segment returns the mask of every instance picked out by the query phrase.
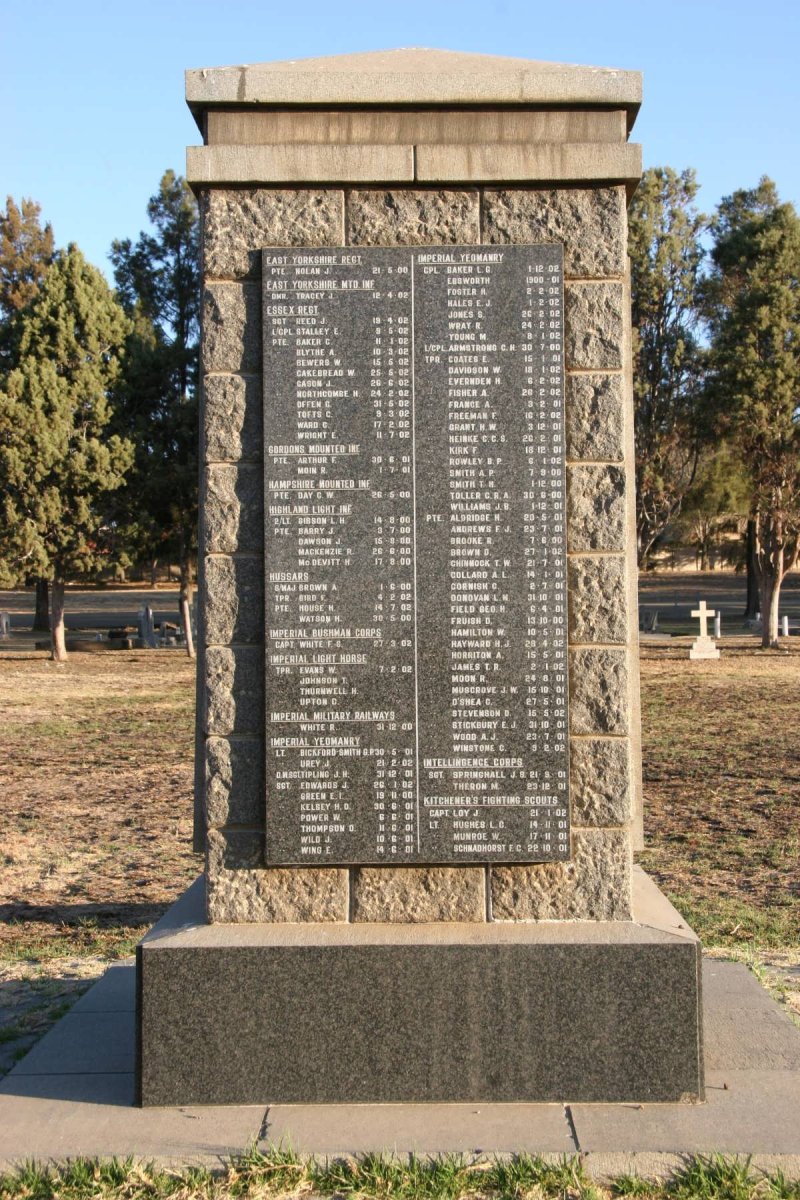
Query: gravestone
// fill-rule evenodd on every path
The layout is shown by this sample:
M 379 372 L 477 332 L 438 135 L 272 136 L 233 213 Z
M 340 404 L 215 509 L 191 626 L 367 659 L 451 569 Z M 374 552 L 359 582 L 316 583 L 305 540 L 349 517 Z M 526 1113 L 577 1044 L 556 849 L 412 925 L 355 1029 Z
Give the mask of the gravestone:
M 539 1100 L 666 1100 L 703 1095 L 698 940 L 631 858 L 642 843 L 629 296 L 625 206 L 641 174 L 640 148 L 627 141 L 641 99 L 638 73 L 434 51 L 391 52 L 188 72 L 187 98 L 205 142 L 188 150 L 188 177 L 199 198 L 203 233 L 203 413 L 196 847 L 206 855 L 204 877 L 139 947 L 139 1087 L 143 1104 Z
M 714 619 L 716 615 L 715 610 L 708 609 L 705 601 L 700 601 L 698 609 L 691 611 L 691 616 L 699 619 L 700 625 L 700 633 L 691 646 L 689 654 L 690 659 L 697 660 L 720 659 L 720 652 L 713 639 L 708 633 L 708 619 Z
M 148 605 L 144 605 L 139 608 L 137 616 L 138 638 L 142 648 L 157 648 L 158 643 L 155 631 L 154 616 L 152 608 Z

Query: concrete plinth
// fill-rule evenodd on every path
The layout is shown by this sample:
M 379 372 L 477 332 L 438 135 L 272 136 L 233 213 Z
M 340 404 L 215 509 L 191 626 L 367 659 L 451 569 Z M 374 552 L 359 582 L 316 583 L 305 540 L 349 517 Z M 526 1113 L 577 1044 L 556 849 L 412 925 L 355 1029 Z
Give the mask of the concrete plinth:
M 298 1152 L 330 1157 L 380 1151 L 398 1156 L 454 1153 L 469 1157 L 510 1153 L 540 1154 L 557 1161 L 564 1154 L 579 1154 L 590 1175 L 602 1180 L 624 1172 L 664 1176 L 685 1163 L 689 1152 L 747 1154 L 754 1172 L 782 1170 L 788 1178 L 800 1178 L 800 1031 L 743 965 L 715 960 L 703 963 L 704 1053 L 707 1071 L 706 1102 L 639 1105 L 489 1104 L 411 1105 L 295 1105 L 142 1109 L 134 1106 L 134 966 L 115 965 L 0 1082 L 0 1170 L 8 1171 L 26 1161 L 131 1155 L 164 1168 L 194 1164 L 217 1167 L 255 1141 L 264 1153 L 289 1144 Z
M 712 638 L 708 637 L 700 636 L 693 643 L 690 649 L 689 656 L 690 660 L 715 660 L 720 658 L 720 652 Z
M 628 922 L 370 924 L 285 924 L 207 925 L 203 915 L 202 883 L 196 884 L 142 943 L 138 952 L 138 1073 L 142 1105 L 237 1104 L 670 1101 L 703 1097 L 699 942 L 647 876 L 636 871 L 635 920 Z

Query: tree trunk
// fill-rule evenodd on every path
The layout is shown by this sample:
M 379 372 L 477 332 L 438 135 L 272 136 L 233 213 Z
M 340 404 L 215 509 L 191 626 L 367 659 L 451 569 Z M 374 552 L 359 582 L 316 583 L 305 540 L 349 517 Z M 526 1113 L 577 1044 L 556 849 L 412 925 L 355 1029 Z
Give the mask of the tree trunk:
M 65 586 L 63 581 L 53 580 L 51 588 L 51 603 L 52 607 L 51 622 L 51 660 L 58 662 L 63 662 L 67 660 L 67 654 L 65 638 L 64 613 L 64 596 Z
M 150 573 L 151 583 L 150 585 L 152 589 L 155 589 L 157 585 L 157 573 L 158 559 L 151 560 Z
M 193 634 L 191 624 L 191 586 L 185 589 L 182 587 L 180 595 L 180 611 L 181 619 L 186 639 L 186 647 L 188 656 L 194 660 L 195 654 L 193 639 Z
M 747 594 L 745 611 L 743 615 L 745 620 L 754 620 L 759 610 L 759 589 L 755 557 L 756 542 L 755 531 L 755 521 L 751 519 L 747 521 L 746 542 Z
M 181 530 L 180 544 L 179 548 L 180 554 L 180 587 L 179 610 L 186 640 L 187 654 L 191 659 L 195 659 L 195 653 L 191 621 L 191 588 L 187 541 L 184 531 Z
M 781 576 L 780 572 L 775 573 L 762 571 L 760 582 L 760 594 L 762 626 L 762 648 L 777 648 L 779 644 L 778 640 L 779 626 L 779 605 L 781 585 Z
M 35 589 L 35 614 L 32 628 L 34 632 L 50 632 L 49 607 L 49 582 L 45 579 L 36 580 Z

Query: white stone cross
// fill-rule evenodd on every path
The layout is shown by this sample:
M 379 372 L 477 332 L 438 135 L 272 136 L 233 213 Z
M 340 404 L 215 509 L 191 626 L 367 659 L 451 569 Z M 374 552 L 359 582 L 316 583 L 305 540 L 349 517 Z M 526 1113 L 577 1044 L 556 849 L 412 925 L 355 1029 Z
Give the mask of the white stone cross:
M 715 610 L 711 610 L 707 609 L 705 600 L 700 602 L 698 609 L 691 612 L 691 616 L 700 619 L 700 638 L 708 638 L 707 620 L 716 616 Z

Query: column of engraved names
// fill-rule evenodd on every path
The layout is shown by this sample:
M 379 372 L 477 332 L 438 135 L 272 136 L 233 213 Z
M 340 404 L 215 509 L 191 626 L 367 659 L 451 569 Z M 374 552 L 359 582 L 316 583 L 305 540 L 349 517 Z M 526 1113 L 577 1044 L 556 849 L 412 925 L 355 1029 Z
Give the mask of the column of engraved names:
M 448 388 L 448 470 L 450 519 L 449 580 L 452 745 L 454 755 L 483 755 L 497 750 L 497 724 L 496 681 L 485 671 L 486 654 L 496 649 L 495 661 L 502 662 L 505 643 L 502 630 L 508 596 L 503 591 L 503 562 L 497 555 L 498 518 L 504 522 L 510 505 L 499 484 L 500 438 L 495 390 L 502 369 L 496 361 L 496 342 L 487 344 L 486 337 L 494 270 L 490 262 L 458 263 L 445 266 L 446 290 Z M 461 779 L 463 789 L 482 785 L 482 779 Z
M 267 688 L 267 862 L 375 861 L 412 852 L 416 838 L 413 813 L 406 808 L 414 789 L 413 739 L 414 665 L 410 607 L 412 498 L 409 296 L 400 263 L 385 267 L 344 252 L 308 253 L 264 252 L 264 287 Z
M 418 617 L 421 842 L 429 857 L 461 862 L 536 860 L 567 857 L 565 694 L 564 523 L 560 249 L 542 246 L 544 289 L 554 288 L 553 330 L 534 321 L 536 274 L 528 263 L 529 247 L 455 248 L 415 252 L 417 353 L 416 406 Z
M 563 407 L 563 287 L 561 258 L 554 262 L 552 248 L 534 247 L 526 265 L 522 336 L 524 371 L 523 399 L 527 430 L 523 438 L 528 464 L 527 510 L 525 520 L 525 571 L 528 587 L 528 625 L 525 644 L 529 750 L 538 763 L 536 788 L 530 790 L 530 845 L 537 856 L 567 858 L 569 849 L 567 755 L 567 666 L 565 548 L 565 493 Z
M 422 845 L 431 857 L 456 862 L 501 860 L 520 856 L 526 843 L 524 707 L 518 663 L 524 632 L 524 614 L 512 595 L 512 581 L 521 575 L 521 516 L 515 509 L 518 465 L 513 451 L 514 363 L 518 354 L 514 320 L 509 326 L 507 251 L 457 247 L 415 253 L 417 353 L 417 521 L 421 830 Z
M 493 313 L 504 254 L 488 252 L 470 255 L 443 267 L 446 284 L 446 331 L 449 522 L 450 704 L 452 756 L 449 768 L 453 857 L 490 858 L 508 853 L 510 824 L 504 817 L 509 804 L 516 805 L 519 797 L 506 793 L 511 768 L 521 769 L 523 760 L 507 755 L 509 731 L 514 722 L 509 707 L 509 640 L 506 625 L 511 561 L 505 541 L 509 533 L 510 493 L 504 479 L 504 448 L 507 438 L 503 409 L 504 376 L 498 313 Z

